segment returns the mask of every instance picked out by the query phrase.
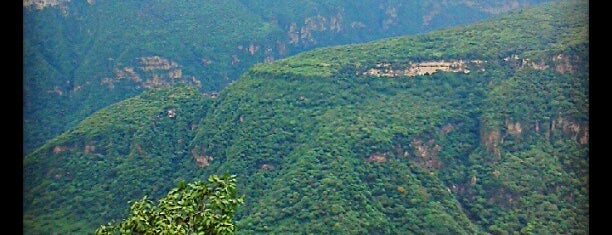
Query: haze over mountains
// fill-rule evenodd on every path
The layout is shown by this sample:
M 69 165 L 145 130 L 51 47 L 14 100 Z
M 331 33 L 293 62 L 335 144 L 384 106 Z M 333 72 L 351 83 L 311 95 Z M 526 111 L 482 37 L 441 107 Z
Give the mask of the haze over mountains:
M 217 92 L 233 81 L 250 66 L 256 63 L 269 62 L 318 47 L 368 41 L 387 37 L 424 32 L 439 28 L 475 22 L 512 9 L 542 2 L 542 0 L 450 1 L 396 1 L 335 0 L 323 2 L 308 0 L 278 1 L 233 0 L 223 1 L 120 1 L 102 0 L 80 1 L 58 0 L 24 0 L 23 18 L 24 24 L 24 154 L 29 153 L 44 142 L 73 127 L 93 112 L 111 104 L 136 95 L 150 88 L 171 86 L 178 83 L 187 83 L 197 86 L 201 92 Z
M 205 82 L 181 81 L 187 70 L 179 59 L 157 54 L 133 62 L 142 65 L 116 71 L 124 77 L 110 84 L 116 87 L 99 93 L 110 93 L 135 84 L 134 74 L 138 75 L 143 87 L 147 84 L 144 73 L 175 75 L 180 68 L 181 78 L 160 80 L 173 84 L 133 90 L 139 94 L 102 108 L 24 157 L 24 232 L 28 234 L 93 232 L 97 226 L 126 215 L 130 202 L 146 195 L 156 199 L 164 195 L 181 180 L 192 181 L 227 172 L 237 175 L 239 193 L 246 196 L 235 217 L 240 234 L 269 233 L 294 234 L 447 234 L 558 233 L 585 234 L 589 227 L 589 58 L 588 1 L 559 1 L 501 14 L 489 20 L 464 26 L 364 43 L 316 49 L 272 62 L 254 65 L 218 94 L 202 93 Z

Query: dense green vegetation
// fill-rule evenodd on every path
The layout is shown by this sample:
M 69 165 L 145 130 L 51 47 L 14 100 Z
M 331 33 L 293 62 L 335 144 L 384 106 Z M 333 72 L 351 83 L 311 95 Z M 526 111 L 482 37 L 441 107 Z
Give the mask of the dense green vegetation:
M 318 49 L 272 63 L 260 64 L 252 68 L 214 98 L 203 96 L 192 86 L 155 89 L 97 112 L 70 131 L 58 136 L 24 158 L 24 230 L 37 235 L 41 231 L 75 232 L 92 231 L 108 221 L 127 217 L 127 201 L 149 195 L 153 199 L 160 198 L 181 180 L 196 181 L 211 175 L 229 172 L 237 177 L 237 193 L 245 195 L 244 204 L 235 211 L 236 233 L 297 234 L 427 234 L 588 233 L 589 223 L 589 77 L 588 4 L 584 1 L 565 1 L 512 12 L 478 24 L 368 43 Z M 412 76 L 401 73 L 377 77 L 373 70 L 403 71 L 426 62 L 463 60 L 461 70 Z M 177 115 L 172 119 L 169 110 Z
M 182 234 L 210 234 L 215 235 L 234 234 L 236 227 L 232 220 L 237 206 L 243 202 L 243 198 L 237 196 L 235 176 L 225 174 L 220 177 L 216 175 L 211 175 L 207 183 L 199 182 L 189 183 L 181 182 L 178 187 L 171 190 L 164 198 L 160 199 L 157 206 L 145 196 L 142 200 L 130 203 L 130 217 L 117 224 L 110 223 L 102 226 L 96 230 L 96 234 Z
M 387 37 L 424 32 L 444 27 L 470 23 L 487 18 L 497 13 L 496 9 L 508 10 L 521 6 L 542 2 L 547 0 L 527 0 L 515 5 L 513 0 L 480 1 L 476 5 L 471 1 L 440 2 L 431 0 L 374 2 L 363 0 L 338 0 L 321 2 L 310 0 L 275 1 L 247 0 L 205 1 L 113 1 L 109 0 L 75 1 L 36 1 L 41 2 L 57 2 L 60 6 L 48 6 L 40 10 L 33 6 L 26 6 L 23 11 L 24 131 L 24 156 L 47 141 L 73 127 L 97 110 L 141 93 L 157 79 L 163 81 L 160 85 L 167 86 L 179 82 L 194 83 L 204 92 L 219 91 L 255 63 L 274 60 L 317 47 L 367 41 Z M 177 65 L 169 71 L 162 69 L 152 71 L 143 69 L 143 59 L 157 56 Z M 181 70 L 170 79 L 169 72 Z
M 159 198 L 170 191 L 169 185 L 175 185 L 182 180 L 189 181 L 203 180 L 203 175 L 189 177 L 184 173 L 190 169 L 196 170 L 193 160 L 185 157 L 189 153 L 188 143 L 194 136 L 200 119 L 204 117 L 212 103 L 211 99 L 200 94 L 195 87 L 180 86 L 175 88 L 154 89 L 96 112 L 72 130 L 59 136 L 24 159 L 24 233 L 29 234 L 41 234 L 51 230 L 60 233 L 76 232 L 80 229 L 91 230 L 93 224 L 99 225 L 126 216 L 128 201 L 148 195 L 152 198 Z M 171 117 L 170 110 L 176 115 Z

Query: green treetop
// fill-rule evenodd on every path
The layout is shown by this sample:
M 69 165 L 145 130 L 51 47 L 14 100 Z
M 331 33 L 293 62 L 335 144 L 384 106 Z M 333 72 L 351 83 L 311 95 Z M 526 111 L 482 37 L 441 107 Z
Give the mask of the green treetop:
M 110 223 L 101 226 L 96 230 L 95 234 L 232 234 L 236 231 L 236 227 L 232 220 L 234 214 L 238 205 L 244 203 L 244 197 L 237 197 L 235 175 L 230 175 L 226 173 L 220 177 L 216 175 L 211 175 L 208 180 L 208 184 L 202 182 L 186 183 L 182 182 L 165 196 L 159 200 L 157 206 L 146 197 L 136 202 L 131 202 L 129 217 L 117 224 Z

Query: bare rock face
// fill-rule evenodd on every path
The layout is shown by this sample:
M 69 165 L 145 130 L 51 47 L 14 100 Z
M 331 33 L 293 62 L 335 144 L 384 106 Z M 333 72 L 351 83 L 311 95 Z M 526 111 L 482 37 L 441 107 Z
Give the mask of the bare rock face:
M 582 124 L 576 121 L 570 120 L 562 117 L 558 117 L 557 119 L 551 121 L 550 130 L 560 130 L 563 135 L 569 138 L 571 138 L 577 141 L 581 144 L 588 144 L 589 140 L 589 131 L 588 124 Z
M 207 168 L 214 159 L 213 156 L 211 156 L 206 153 L 206 149 L 200 146 L 196 146 L 191 152 L 191 155 L 195 161 L 196 165 L 200 168 Z
M 53 153 L 56 154 L 62 153 L 62 152 L 66 151 L 66 148 L 62 146 L 55 146 L 53 149 Z
M 343 21 L 343 17 L 341 13 L 339 11 L 337 14 L 330 17 L 329 23 L 329 27 L 330 31 L 340 32 L 343 30 L 342 25 Z
M 130 66 L 118 67 L 113 70 L 114 76 L 103 78 L 100 83 L 100 85 L 107 86 L 108 89 L 113 89 L 116 83 L 122 80 L 126 79 L 134 83 L 139 87 L 152 88 L 169 87 L 176 83 L 187 83 L 196 85 L 197 87 L 201 87 L 201 83 L 196 77 L 185 77 L 179 64 L 169 59 L 157 56 L 138 57 L 138 62 L 139 66 L 135 68 Z M 203 61 L 203 63 L 211 61 Z
M 297 30 L 297 24 L 295 23 L 291 23 L 289 29 L 288 33 L 289 39 L 289 44 L 297 44 L 299 41 L 299 34 Z
M 316 44 L 316 40 L 312 33 L 317 32 L 325 32 L 323 31 L 335 32 L 337 33 L 343 31 L 343 16 L 341 12 L 335 14 L 330 16 L 317 15 L 304 18 L 304 23 L 300 25 L 296 22 L 291 23 L 287 32 L 289 39 L 288 44 Z
M 38 10 L 42 10 L 46 8 L 50 8 L 55 7 L 59 8 L 61 12 L 64 16 L 68 15 L 68 4 L 71 0 L 23 0 L 23 7 L 26 8 Z M 90 0 L 88 0 L 89 3 Z
M 24 8 L 33 7 L 38 10 L 41 10 L 48 7 L 56 7 L 61 5 L 61 4 L 69 2 L 71 0 L 23 0 L 23 4 Z
M 210 163 L 209 162 L 213 160 L 213 158 L 209 156 L 203 155 L 199 156 L 195 156 L 194 158 L 196 161 L 197 166 L 201 168 L 208 167 Z
M 583 144 L 588 144 L 589 140 L 589 134 L 588 127 L 586 127 L 586 129 L 583 133 L 581 137 L 580 135 L 579 143 L 585 145 Z
M 487 61 L 477 60 L 465 61 L 460 59 L 458 60 L 449 60 L 429 61 L 409 63 L 409 65 L 401 65 L 394 69 L 391 64 L 382 62 L 378 63 L 373 67 L 361 74 L 364 75 L 382 77 L 395 77 L 406 76 L 410 77 L 426 75 L 430 75 L 434 73 L 441 72 L 464 73 L 470 73 L 470 67 L 476 68 L 484 72 L 484 64 Z
M 252 55 L 254 55 L 259 49 L 259 45 L 258 45 L 251 43 L 248 48 L 249 53 Z
M 533 60 L 529 58 L 522 58 L 517 55 L 512 55 L 507 57 L 503 59 L 503 61 L 518 69 L 522 69 L 529 68 L 537 70 L 545 70 L 552 69 L 560 73 L 565 74 L 572 74 L 575 70 L 574 62 L 580 60 L 580 58 L 570 58 L 569 56 L 562 54 L 558 54 L 551 57 L 538 60 Z
M 374 153 L 370 155 L 367 160 L 369 162 L 383 163 L 387 162 L 387 157 L 386 159 L 387 153 Z
M 276 169 L 274 168 L 276 167 L 270 164 L 263 164 L 260 166 L 260 170 L 268 171 Z
M 487 152 L 492 153 L 498 158 L 501 158 L 501 152 L 499 148 L 499 144 L 501 141 L 501 132 L 499 128 L 495 128 L 496 129 L 482 131 L 481 136 L 482 134 L 481 139 L 484 143 Z
M 449 123 L 447 124 L 440 129 L 440 133 L 441 135 L 445 135 L 451 132 L 455 129 L 455 126 L 453 124 Z
M 566 73 L 573 73 L 575 69 L 569 57 L 562 54 L 558 54 L 552 58 L 552 62 L 554 63 L 554 69 L 558 72 L 563 74 Z
M 383 20 L 382 25 L 383 29 L 388 29 L 398 23 L 398 19 L 397 8 L 394 6 L 381 6 L 385 10 L 385 14 L 386 18 Z
M 88 145 L 85 145 L 83 151 L 83 153 L 87 154 L 91 153 L 95 153 L 96 149 L 95 145 L 91 145 L 92 144 Z
M 406 76 L 410 77 L 426 75 L 430 75 L 438 72 L 469 73 L 473 70 L 476 71 L 485 71 L 488 62 L 484 60 L 473 60 L 451 59 L 449 60 L 443 60 L 416 62 L 409 62 L 404 65 L 396 65 L 392 66 L 391 63 L 383 62 L 379 62 L 373 67 L 360 74 L 363 75 L 381 77 L 397 77 Z M 562 54 L 550 58 L 539 60 L 533 60 L 529 58 L 523 58 L 517 55 L 512 55 L 505 58 L 501 61 L 517 69 L 525 69 L 546 70 L 553 69 L 560 73 L 574 73 L 573 60 Z M 579 58 L 572 58 L 576 60 Z
M 438 157 L 439 152 L 442 150 L 442 146 L 435 144 L 435 140 L 430 140 L 426 142 L 420 139 L 416 139 L 412 141 L 412 146 L 414 147 L 416 156 L 414 160 L 418 164 L 427 168 L 434 169 L 438 169 L 442 167 L 442 163 Z
M 520 122 L 513 122 L 507 119 L 505 122 L 508 133 L 509 133 L 517 137 L 518 137 L 522 134 L 523 130 L 523 129 Z

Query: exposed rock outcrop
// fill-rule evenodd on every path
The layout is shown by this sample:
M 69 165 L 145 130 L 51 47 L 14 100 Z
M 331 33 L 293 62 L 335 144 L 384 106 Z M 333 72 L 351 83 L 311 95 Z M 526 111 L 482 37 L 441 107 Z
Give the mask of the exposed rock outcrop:
M 384 29 L 388 29 L 395 25 L 397 25 L 398 22 L 398 18 L 397 9 L 394 5 L 381 5 L 380 8 L 384 10 L 386 18 L 382 20 L 382 28 Z
M 409 66 L 397 66 L 400 68 L 393 68 L 390 63 L 377 63 L 374 68 L 371 68 L 361 74 L 365 75 L 381 77 L 392 77 L 409 76 L 409 77 L 425 75 L 430 75 L 437 72 L 471 73 L 470 72 L 469 66 L 473 66 L 483 71 L 484 71 L 483 63 L 487 61 L 475 60 L 468 61 L 458 60 L 442 60 L 438 61 L 429 61 L 414 63 L 409 63 Z
M 387 153 L 373 153 L 368 157 L 367 162 L 370 162 L 383 163 L 387 162 Z
M 504 63 L 509 63 L 513 67 L 518 69 L 531 68 L 537 70 L 542 70 L 553 69 L 558 72 L 564 74 L 571 74 L 575 71 L 573 61 L 579 58 L 571 58 L 563 54 L 558 54 L 553 56 L 549 58 L 534 60 L 529 58 L 522 58 L 519 56 L 514 54 L 503 59 Z
M 312 16 L 304 18 L 304 22 L 300 27 L 297 22 L 293 22 L 289 25 L 288 34 L 289 39 L 288 44 L 316 44 L 316 40 L 313 34 L 315 32 L 319 32 L 328 31 L 337 33 L 343 31 L 343 16 L 341 10 L 335 14 L 328 17 L 320 15 Z
M 561 117 L 557 117 L 559 118 L 552 120 L 550 125 L 550 129 L 554 131 L 555 130 L 561 131 L 564 136 L 571 138 L 577 141 L 581 144 L 588 144 L 589 140 L 589 129 L 588 124 L 582 124 L 576 121 L 575 121 Z
M 65 2 L 66 3 L 70 2 L 70 0 L 23 0 L 23 4 L 24 8 L 31 7 L 33 7 L 38 10 L 41 10 L 45 8 L 50 7 L 65 6 Z M 89 4 L 89 0 L 88 0 L 88 2 Z
M 501 136 L 501 131 L 497 128 L 492 128 L 494 129 L 485 130 L 481 131 L 481 140 L 483 141 L 486 151 L 493 154 L 496 158 L 501 158 L 501 152 L 499 148 L 499 145 L 502 139 Z
M 523 129 L 520 122 L 513 122 L 507 119 L 506 120 L 505 122 L 508 133 L 514 136 L 519 137 L 522 133 Z
M 138 62 L 139 66 L 135 68 L 130 66 L 120 67 L 113 69 L 114 76 L 103 78 L 99 84 L 102 85 L 107 86 L 108 89 L 113 89 L 116 83 L 126 79 L 134 83 L 139 87 L 150 88 L 169 87 L 176 83 L 186 83 L 195 85 L 201 88 L 201 82 L 193 76 L 189 77 L 185 77 L 181 68 L 177 63 L 168 59 L 158 56 L 138 57 Z M 202 64 L 210 64 L 212 61 L 202 59 Z
M 414 161 L 418 164 L 427 168 L 438 169 L 442 167 L 442 162 L 439 160 L 438 155 L 442 148 L 440 145 L 436 144 L 434 140 L 430 140 L 426 142 L 420 139 L 416 139 L 412 141 L 412 145 L 415 151 L 415 156 Z

